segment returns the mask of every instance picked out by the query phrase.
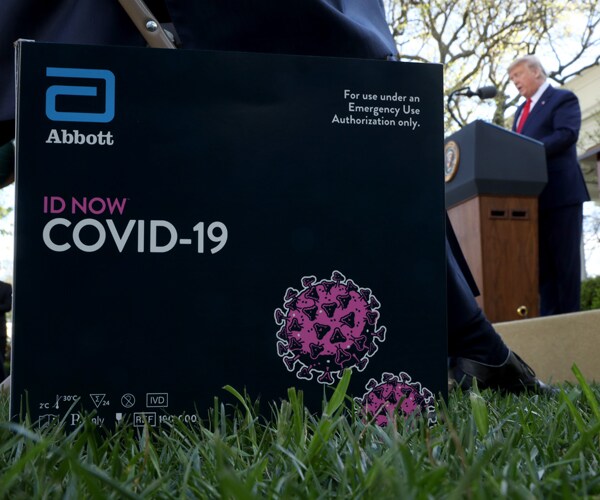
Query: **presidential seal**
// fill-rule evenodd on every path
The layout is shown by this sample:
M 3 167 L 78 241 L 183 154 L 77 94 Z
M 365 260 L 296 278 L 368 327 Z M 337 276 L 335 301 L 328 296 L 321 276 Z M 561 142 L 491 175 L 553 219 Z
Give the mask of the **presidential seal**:
M 444 153 L 444 166 L 445 182 L 447 183 L 451 181 L 455 176 L 458 170 L 460 152 L 458 144 L 454 141 L 450 140 L 445 144 Z

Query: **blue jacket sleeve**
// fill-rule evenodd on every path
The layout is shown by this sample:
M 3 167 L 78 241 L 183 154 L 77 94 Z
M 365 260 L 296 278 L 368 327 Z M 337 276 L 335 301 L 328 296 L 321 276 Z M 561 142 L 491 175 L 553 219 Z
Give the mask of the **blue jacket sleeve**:
M 575 94 L 569 92 L 562 95 L 560 101 L 556 106 L 552 115 L 552 132 L 538 139 L 544 144 L 547 158 L 550 159 L 563 152 L 577 142 L 581 123 L 581 115 L 579 103 Z

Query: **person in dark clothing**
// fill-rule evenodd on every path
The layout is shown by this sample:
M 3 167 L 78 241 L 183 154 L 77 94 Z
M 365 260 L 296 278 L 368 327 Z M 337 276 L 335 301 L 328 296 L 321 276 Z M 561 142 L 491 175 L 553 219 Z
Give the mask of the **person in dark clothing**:
M 12 310 L 12 286 L 6 282 L 0 281 L 0 381 L 4 379 L 7 374 L 5 373 L 4 364 L 6 356 L 7 344 L 7 337 L 6 314 Z
M 511 64 L 508 71 L 511 80 L 526 100 L 518 108 L 512 130 L 540 141 L 544 144 L 546 155 L 548 182 L 539 198 L 539 277 L 540 307 L 542 316 L 580 311 L 581 267 L 581 246 L 583 215 L 583 202 L 591 200 L 577 158 L 576 146 L 581 124 L 581 112 L 577 96 L 571 91 L 552 87 L 547 81 L 546 72 L 536 56 L 530 55 L 518 59 Z
M 398 52 L 386 21 L 384 9 L 380 0 L 265 0 L 255 1 L 226 0 L 148 0 L 147 5 L 160 23 L 169 23 L 182 49 L 202 49 L 394 60 Z M 9 50 L 13 41 L 18 38 L 57 42 L 87 44 L 134 45 L 142 46 L 146 43 L 117 1 L 81 0 L 63 0 L 47 3 L 40 0 L 4 0 L 0 17 L 0 122 L 4 122 L 0 144 L 8 143 L 13 137 L 9 132 L 14 115 L 14 81 L 11 77 L 13 61 Z M 455 240 L 447 241 L 448 325 L 448 341 L 453 373 L 468 388 L 473 377 L 477 378 L 479 386 L 517 392 L 527 389 L 544 390 L 544 386 L 527 365 L 506 346 L 476 303 L 473 293 L 473 281 Z

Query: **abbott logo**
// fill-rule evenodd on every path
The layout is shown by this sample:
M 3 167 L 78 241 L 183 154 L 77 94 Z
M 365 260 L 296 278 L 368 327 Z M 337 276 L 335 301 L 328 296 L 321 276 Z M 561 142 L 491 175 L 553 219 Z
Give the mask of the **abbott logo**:
M 105 95 L 104 112 L 83 112 L 61 111 L 57 110 L 57 96 L 89 96 L 94 97 L 98 95 L 98 86 L 70 85 L 51 85 L 46 92 L 46 116 L 53 121 L 107 123 L 113 120 L 115 112 L 115 76 L 110 70 L 90 69 L 46 67 L 46 76 L 85 79 L 94 79 L 104 81 L 105 89 Z

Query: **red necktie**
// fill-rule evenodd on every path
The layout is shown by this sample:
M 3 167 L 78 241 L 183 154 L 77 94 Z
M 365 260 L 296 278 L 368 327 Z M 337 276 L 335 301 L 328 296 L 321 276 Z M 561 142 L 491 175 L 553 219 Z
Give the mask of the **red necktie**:
M 523 127 L 525 122 L 526 121 L 530 110 L 531 102 L 531 98 L 527 98 L 525 105 L 519 118 L 517 129 L 516 128 L 517 133 L 521 133 Z

